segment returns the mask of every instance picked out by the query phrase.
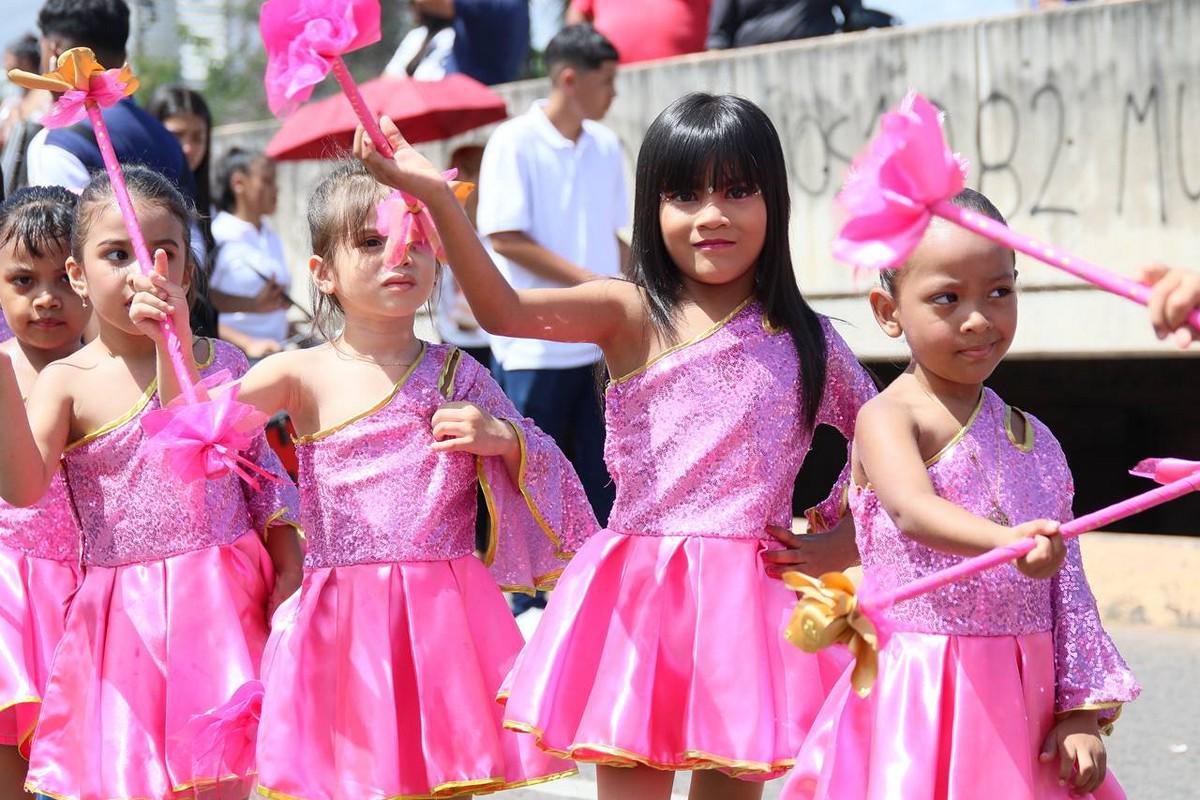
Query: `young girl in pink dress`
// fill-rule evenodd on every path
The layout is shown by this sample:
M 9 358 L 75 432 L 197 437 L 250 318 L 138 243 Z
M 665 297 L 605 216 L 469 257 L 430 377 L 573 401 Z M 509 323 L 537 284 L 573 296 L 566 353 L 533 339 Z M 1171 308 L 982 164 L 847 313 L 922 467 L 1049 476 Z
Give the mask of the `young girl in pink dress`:
M 0 748 L 0 796 L 20 797 L 25 778 L 30 743 L 45 689 L 53 653 L 62 634 L 67 604 L 79 581 L 79 532 L 61 476 L 56 475 L 42 500 L 25 509 L 0 501 L 0 630 Z M 89 313 L 66 279 L 65 262 L 69 254 L 76 197 L 62 187 L 34 187 L 17 191 L 0 208 L 0 307 L 16 336 L 0 346 L 13 365 L 20 394 L 27 397 L 38 374 L 50 363 L 78 351 Z
M 817 424 L 828 424 L 851 436 L 855 414 L 875 388 L 830 323 L 810 309 L 796 286 L 788 242 L 789 203 L 783 154 L 776 131 L 761 109 L 737 97 L 694 94 L 677 101 L 651 124 L 638 158 L 632 280 L 595 280 L 571 288 L 513 291 L 476 241 L 436 169 L 411 149 L 385 120 L 398 155 L 388 162 L 362 141 L 358 150 L 378 177 L 424 200 L 444 234 L 452 267 L 481 323 L 494 334 L 600 344 L 613 379 L 606 392 L 607 464 L 616 484 L 616 500 L 607 529 L 590 539 L 565 571 L 539 627 L 505 684 L 505 726 L 526 733 L 547 752 L 598 764 L 600 798 L 668 798 L 676 770 L 693 770 L 693 798 L 758 798 L 763 779 L 784 773 L 844 660 L 843 654 L 805 655 L 785 644 L 781 635 L 795 596 L 765 570 L 763 555 L 775 545 L 767 527 L 790 528 L 793 484 Z M 848 525 L 834 533 L 800 538 L 811 569 L 841 568 L 855 560 Z M 839 522 L 841 483 L 811 517 L 819 529 Z
M 59 798 L 191 798 L 209 791 L 237 795 L 229 775 L 195 775 L 187 724 L 256 676 L 268 632 L 268 611 L 299 582 L 299 546 L 288 520 L 297 518 L 297 496 L 262 436 L 245 455 L 281 478 L 253 490 L 231 475 L 215 481 L 183 483 L 148 442 L 139 421 L 158 405 L 156 344 L 130 321 L 132 248 L 106 175 L 97 175 L 79 199 L 68 271 L 73 289 L 96 310 L 99 338 L 42 371 L 30 395 L 27 419 L 9 357 L 0 357 L 0 412 L 8 422 L 0 433 L 0 495 L 14 504 L 32 504 L 50 488 L 60 461 L 82 534 L 84 576 L 72 603 L 52 666 L 31 753 L 27 790 Z M 188 270 L 190 208 L 164 177 L 144 168 L 129 168 L 127 178 L 134 205 L 159 268 L 185 283 Z M 233 347 L 206 339 L 192 344 L 186 326 L 179 331 L 207 375 L 225 371 L 235 376 L 246 370 L 246 358 Z
M 406 797 L 458 797 L 547 781 L 574 772 L 573 765 L 542 753 L 526 738 L 505 730 L 495 696 L 524 643 L 500 589 L 531 592 L 552 587 L 571 552 L 598 528 L 577 477 L 551 439 L 519 415 L 484 368 L 456 347 L 424 343 L 414 333 L 414 316 L 433 294 L 438 268 L 429 244 L 413 244 L 399 263 L 387 263 L 384 238 L 376 231 L 376 205 L 389 194 L 356 161 L 339 167 L 319 185 L 308 205 L 314 255 L 311 260 L 319 321 L 330 335 L 325 346 L 271 356 L 255 366 L 241 382 L 240 398 L 266 409 L 285 409 L 295 423 L 303 527 L 308 541 L 302 590 L 278 613 L 262 671 L 265 689 L 257 745 L 258 792 L 269 797 L 335 800 Z M 162 317 L 174 291 L 178 326 L 187 325 L 177 289 L 159 280 L 135 301 L 135 313 Z M 491 517 L 489 545 L 481 560 L 475 553 L 476 486 L 482 485 Z
M 837 800 L 955 800 L 984 797 L 1024 800 L 1086 796 L 1117 799 L 1124 794 L 1106 769 L 1101 733 L 1117 718 L 1122 703 L 1136 698 L 1139 687 L 1102 627 L 1081 564 L 1078 541 L 1057 537 L 1058 524 L 1071 519 L 1072 478 L 1059 444 L 1040 421 L 1008 405 L 983 384 L 1009 348 L 1017 323 L 1013 252 L 949 224 L 935 221 L 906 267 L 883 275 L 883 286 L 870 293 L 875 317 L 888 336 L 904 336 L 913 355 L 908 370 L 860 412 L 853 450 L 850 499 L 865 576 L 864 590 L 886 591 L 1016 538 L 1038 536 L 1037 549 L 1015 565 L 997 568 L 889 608 L 876 683 L 867 699 L 857 697 L 846 674 L 825 704 L 799 756 L 783 797 Z M 967 189 L 953 201 L 1003 223 L 1001 215 L 982 195 Z

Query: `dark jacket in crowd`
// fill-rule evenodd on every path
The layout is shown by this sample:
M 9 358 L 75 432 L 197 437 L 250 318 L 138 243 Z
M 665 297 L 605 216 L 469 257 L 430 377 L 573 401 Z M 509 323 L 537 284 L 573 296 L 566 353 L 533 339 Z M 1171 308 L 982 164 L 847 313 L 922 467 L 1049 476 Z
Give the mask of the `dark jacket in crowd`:
M 454 55 L 458 70 L 487 85 L 509 82 L 522 78 L 531 39 L 528 0 L 455 0 L 455 32 Z
M 713 0 L 710 17 L 707 45 L 708 49 L 726 49 L 833 34 L 839 29 L 833 12 L 834 6 L 841 7 L 844 19 L 849 19 L 861 11 L 861 0 Z
M 167 176 L 193 204 L 196 199 L 195 181 L 177 139 L 157 120 L 136 104 L 132 99 L 127 98 L 102 112 L 115 151 L 123 164 L 141 164 Z M 77 125 L 50 131 L 46 140 L 47 145 L 61 148 L 77 157 L 90 172 L 105 171 L 104 163 L 88 119 Z

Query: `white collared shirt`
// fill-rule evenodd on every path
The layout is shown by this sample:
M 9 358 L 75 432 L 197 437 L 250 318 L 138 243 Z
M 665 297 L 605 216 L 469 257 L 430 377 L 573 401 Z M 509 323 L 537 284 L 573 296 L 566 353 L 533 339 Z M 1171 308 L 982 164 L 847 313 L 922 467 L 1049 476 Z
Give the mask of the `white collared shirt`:
M 585 119 L 579 140 L 566 139 L 544 114 L 545 100 L 534 103 L 527 113 L 503 123 L 492 135 L 485 150 L 480 173 L 477 224 L 481 236 L 510 231 L 523 232 L 543 247 L 592 272 L 603 275 L 617 275 L 621 266 L 617 232 L 628 224 L 629 210 L 622 145 L 614 132 L 597 122 Z M 600 359 L 600 350 L 592 344 L 492 337 L 493 350 L 504 369 L 565 369 L 593 364 Z M 552 287 L 562 285 L 540 277 L 492 251 L 492 258 L 511 285 L 517 289 Z
M 227 212 L 220 212 L 212 222 L 213 237 L 219 248 L 211 279 L 211 287 L 225 293 L 245 297 L 254 297 L 265 285 L 264 275 L 287 289 L 290 285 L 290 275 L 286 262 L 281 241 L 264 220 L 259 228 Z M 288 337 L 288 323 L 286 309 L 260 313 L 239 313 L 221 314 L 220 321 L 249 336 L 281 342 Z

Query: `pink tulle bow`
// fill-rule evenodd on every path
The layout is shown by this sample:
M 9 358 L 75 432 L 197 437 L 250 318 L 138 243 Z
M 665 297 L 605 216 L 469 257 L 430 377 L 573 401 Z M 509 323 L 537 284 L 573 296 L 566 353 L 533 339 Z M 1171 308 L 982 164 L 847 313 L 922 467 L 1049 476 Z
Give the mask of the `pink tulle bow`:
M 419 201 L 400 191 L 394 191 L 377 206 L 377 231 L 388 237 L 384 253 L 386 265 L 393 266 L 400 264 L 406 257 L 411 245 L 427 244 L 437 260 L 444 260 L 445 256 L 443 245 L 435 224 L 427 208 Z M 457 168 L 442 172 L 442 177 L 449 181 L 457 177 Z
M 859 267 L 880 270 L 895 267 L 909 255 L 919 242 L 932 217 L 930 205 L 951 198 L 964 188 L 966 168 L 964 162 L 949 149 L 944 140 L 939 109 L 920 95 L 910 91 L 897 111 L 885 113 L 881 119 L 881 132 L 872 140 L 866 153 L 854 162 L 838 201 L 850 217 L 832 244 L 834 257 Z
M 109 69 L 91 78 L 91 86 L 88 91 L 72 90 L 65 93 L 54 103 L 48 113 L 42 117 L 41 124 L 48 128 L 68 127 L 80 121 L 87 115 L 86 103 L 89 99 L 104 109 L 113 106 L 127 95 L 127 83 L 121 80 L 121 69 Z
M 239 453 L 249 448 L 267 421 L 267 416 L 250 405 L 237 401 L 238 385 L 228 383 L 231 375 L 223 370 L 202 380 L 196 387 L 198 397 L 208 394 L 208 398 L 191 403 L 181 394 L 165 408 L 147 413 L 140 422 L 152 446 L 161 451 L 174 472 L 183 480 L 216 479 L 232 471 L 254 488 L 259 488 L 256 476 L 275 481 L 281 480 Z
M 380 8 L 378 0 L 267 0 L 260 13 L 260 28 L 268 59 L 265 82 L 270 110 L 277 115 L 287 115 L 310 97 L 314 87 L 324 79 L 332 68 L 334 58 L 380 40 Z
M 205 777 L 235 775 L 244 778 L 254 773 L 256 766 L 256 742 L 264 694 L 264 686 L 259 680 L 245 682 L 225 704 L 205 714 L 195 716 L 185 725 L 183 733 L 192 754 L 192 775 Z

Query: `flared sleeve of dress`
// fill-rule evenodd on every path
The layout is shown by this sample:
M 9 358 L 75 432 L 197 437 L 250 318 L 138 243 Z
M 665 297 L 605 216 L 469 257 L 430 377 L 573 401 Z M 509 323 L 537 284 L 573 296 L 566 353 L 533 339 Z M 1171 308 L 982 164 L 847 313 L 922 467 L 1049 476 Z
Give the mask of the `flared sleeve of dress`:
M 577 474 L 551 437 L 540 430 L 531 420 L 522 417 L 485 368 L 457 349 L 448 356 L 446 370 L 452 380 L 449 398 L 474 404 L 512 426 L 520 442 L 520 469 L 514 482 L 501 457 L 477 457 L 477 471 L 490 516 L 489 545 L 484 559 L 496 580 L 506 591 L 529 591 L 551 588 L 572 554 L 599 527 Z

